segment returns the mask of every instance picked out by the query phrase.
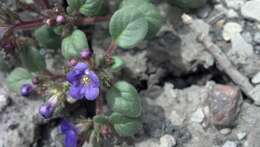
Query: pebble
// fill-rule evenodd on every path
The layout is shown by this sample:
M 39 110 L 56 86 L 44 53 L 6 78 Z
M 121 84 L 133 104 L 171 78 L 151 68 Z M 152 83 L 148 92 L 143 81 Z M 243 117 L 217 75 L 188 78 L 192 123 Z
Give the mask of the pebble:
M 227 7 L 238 10 L 238 8 L 239 10 L 244 3 L 244 0 L 225 0 L 225 2 L 227 6 Z
M 197 123 L 201 123 L 203 121 L 205 116 L 201 108 L 198 108 L 197 111 L 196 111 L 192 114 L 191 121 Z
M 204 6 L 198 10 L 197 14 L 199 17 L 200 18 L 204 18 L 208 17 L 210 12 L 212 9 L 209 5 L 206 5 Z
M 254 104 L 260 106 L 260 85 L 257 85 L 250 91 L 249 95 L 250 94 L 252 99 L 254 100 Z
M 258 0 L 250 0 L 252 1 L 247 1 L 243 7 L 241 9 L 241 13 L 243 17 L 250 19 L 255 20 L 260 22 L 260 1 Z M 225 0 L 228 1 L 230 0 Z
M 9 103 L 9 98 L 5 95 L 0 95 L 0 112 L 1 112 L 6 108 Z
M 173 110 L 170 115 L 169 118 L 172 124 L 176 125 L 179 126 L 177 125 L 182 125 L 185 119 L 185 115 L 180 115 L 175 111 Z
M 224 145 L 221 147 L 237 147 L 237 144 L 234 142 L 230 141 L 226 141 Z
M 229 22 L 224 25 L 223 33 L 222 35 L 224 40 L 226 41 L 230 41 L 234 36 L 242 31 L 242 28 L 240 24 L 233 22 Z
M 240 140 L 243 140 L 246 136 L 247 134 L 244 132 L 240 132 L 237 134 L 237 138 Z
M 239 16 L 237 12 L 235 10 L 231 9 L 226 12 L 226 16 L 229 18 L 238 18 Z
M 209 94 L 209 102 L 210 114 L 209 118 L 211 123 L 216 126 L 223 127 L 232 127 L 239 113 L 240 108 L 242 100 L 241 94 L 239 88 L 235 87 L 236 86 L 222 85 L 218 84 L 214 86 L 213 87 Z
M 255 33 L 254 37 L 254 41 L 258 44 L 260 44 L 260 32 L 256 32 L 258 33 Z
M 221 134 L 226 135 L 230 134 L 232 130 L 229 128 L 223 128 L 225 129 L 221 129 L 220 132 Z
M 260 83 L 260 72 L 259 72 L 255 75 L 254 76 L 251 81 L 253 84 L 257 84 Z
M 176 144 L 176 140 L 173 136 L 169 135 L 165 134 L 167 135 L 162 136 L 160 139 L 160 147 L 174 147 Z
M 253 41 L 253 39 L 251 33 L 247 32 L 243 32 L 242 34 L 241 32 L 241 35 L 247 43 L 252 43 Z

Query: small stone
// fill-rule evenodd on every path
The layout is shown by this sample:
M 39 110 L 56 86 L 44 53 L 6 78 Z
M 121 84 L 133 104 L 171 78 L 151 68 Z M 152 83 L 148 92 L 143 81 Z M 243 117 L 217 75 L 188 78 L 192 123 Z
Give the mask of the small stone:
M 220 132 L 221 134 L 226 135 L 230 134 L 232 130 L 229 128 L 223 128 L 225 129 L 221 129 Z
M 237 147 L 237 143 L 230 141 L 226 141 L 224 145 L 221 147 Z
M 260 85 L 256 85 L 249 93 L 251 97 L 254 101 L 254 104 L 259 106 L 260 104 Z
M 260 72 L 259 72 L 255 75 L 254 76 L 251 81 L 252 81 L 252 83 L 256 84 L 260 83 Z
M 240 108 L 242 101 L 242 97 L 239 88 L 235 87 L 236 86 L 222 85 L 218 84 L 214 86 L 209 94 L 209 104 L 210 114 L 209 118 L 211 123 L 216 126 L 223 127 L 229 127 L 233 126 L 236 119 L 239 113 Z
M 240 140 L 243 140 L 246 136 L 247 134 L 244 132 L 240 132 L 237 134 L 237 138 Z
M 176 111 L 172 111 L 169 117 L 170 120 L 173 125 L 178 125 L 176 126 L 181 125 L 182 125 L 185 119 L 185 116 L 183 115 L 179 115 Z
M 192 114 L 191 121 L 197 123 L 201 123 L 204 119 L 205 116 L 201 108 L 198 108 L 197 111 Z
M 226 20 L 222 19 L 218 21 L 217 20 L 216 25 L 217 27 L 222 29 L 225 23 L 225 21 Z
M 258 0 L 250 0 L 252 1 L 247 1 L 245 5 L 243 5 L 243 7 L 241 9 L 241 13 L 243 17 L 250 19 L 255 20 L 260 22 L 260 14 L 259 16 L 260 12 L 260 1 Z
M 192 24 L 193 19 L 192 18 L 191 16 L 187 14 L 184 14 L 181 16 L 183 23 L 189 25 L 187 24 Z
M 6 108 L 9 103 L 10 100 L 9 99 L 7 96 L 1 94 L 0 97 L 0 112 L 1 112 Z
M 258 33 L 255 33 L 254 37 L 254 41 L 258 44 L 260 44 L 260 32 L 256 32 Z
M 161 137 L 160 140 L 160 147 L 174 147 L 176 144 L 176 140 L 173 136 L 169 135 L 165 135 Z
M 235 10 L 231 9 L 226 12 L 226 16 L 229 18 L 238 18 L 239 16 L 237 12 Z
M 239 10 L 244 3 L 244 0 L 225 0 L 225 2 L 227 6 L 227 7 L 238 10 L 238 8 Z
M 227 41 L 231 40 L 235 35 L 240 33 L 242 30 L 242 28 L 240 24 L 233 22 L 229 22 L 225 24 L 222 36 L 223 36 L 224 40 Z
M 208 17 L 209 14 L 211 10 L 211 7 L 208 5 L 206 5 L 204 6 L 198 10 L 197 14 L 200 18 L 204 18 Z
M 252 43 L 253 41 L 253 39 L 251 33 L 247 32 L 243 32 L 242 34 L 241 32 L 241 35 L 247 43 Z

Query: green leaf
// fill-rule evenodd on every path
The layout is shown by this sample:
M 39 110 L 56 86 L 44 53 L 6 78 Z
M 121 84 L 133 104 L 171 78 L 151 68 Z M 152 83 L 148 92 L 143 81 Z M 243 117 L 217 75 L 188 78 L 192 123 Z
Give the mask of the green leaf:
M 137 9 L 142 12 L 146 19 L 148 23 L 148 32 L 146 36 L 146 38 L 150 38 L 154 36 L 159 30 L 161 26 L 162 22 L 159 10 L 148 0 L 141 0 L 143 1 L 137 0 L 124 0 L 121 5 L 122 8 L 128 6 L 132 5 Z
M 80 9 L 80 13 L 86 16 L 94 16 L 99 15 L 102 10 L 104 4 L 104 0 L 86 0 L 84 4 L 85 5 L 82 5 Z
M 95 123 L 100 124 L 104 125 L 102 124 L 108 124 L 109 122 L 108 118 L 106 116 L 102 115 L 96 115 L 93 119 Z
M 23 65 L 25 67 L 29 70 L 33 72 L 35 72 L 43 70 L 46 68 L 45 58 L 40 52 L 40 51 L 35 48 L 27 47 L 26 48 L 22 48 L 20 53 L 19 55 Z
M 70 14 L 75 14 L 83 4 L 84 4 L 85 0 L 67 0 L 67 2 L 69 6 L 67 8 L 67 12 Z
M 67 59 L 76 58 L 80 57 L 80 52 L 85 49 L 89 47 L 88 44 L 87 39 L 84 33 L 85 32 L 83 32 L 79 30 L 74 30 L 72 34 L 69 36 L 63 39 L 62 44 L 62 52 L 63 56 Z
M 207 0 L 168 0 L 169 2 L 181 8 L 195 9 L 201 7 L 205 4 L 206 4 Z
M 113 40 L 115 40 L 118 46 L 119 46 L 126 49 L 135 47 L 137 44 L 144 40 L 148 30 L 148 24 L 143 14 L 139 10 L 132 6 L 127 6 L 129 7 L 124 7 L 115 12 L 111 19 L 109 27 L 111 36 L 112 36 Z
M 111 123 L 112 123 L 115 130 L 118 134 L 119 135 L 125 137 L 130 137 L 137 133 L 140 128 L 142 128 L 142 123 L 140 119 L 141 118 L 130 118 L 123 115 L 115 112 L 111 114 L 110 119 Z
M 124 81 L 119 81 L 108 91 L 106 97 L 108 104 L 114 112 L 117 112 L 129 117 L 133 117 L 135 118 L 141 116 L 142 110 L 141 101 L 139 96 L 136 90 L 133 86 L 128 83 Z
M 27 84 L 31 83 L 32 76 L 26 69 L 22 68 L 16 68 L 8 75 L 10 76 L 8 76 L 6 81 L 9 88 L 14 91 L 18 93 L 20 92 L 20 88 L 23 84 Z
M 124 67 L 125 63 L 123 59 L 121 57 L 117 56 L 113 56 L 112 59 L 113 57 L 113 63 L 111 67 L 112 71 L 116 72 L 120 70 Z
M 52 28 L 47 25 L 44 25 L 42 26 L 36 30 L 35 29 L 34 35 L 36 39 L 40 46 L 45 48 L 56 49 L 60 48 L 61 43 L 61 39 L 60 36 L 59 36 L 55 33 L 54 28 Z

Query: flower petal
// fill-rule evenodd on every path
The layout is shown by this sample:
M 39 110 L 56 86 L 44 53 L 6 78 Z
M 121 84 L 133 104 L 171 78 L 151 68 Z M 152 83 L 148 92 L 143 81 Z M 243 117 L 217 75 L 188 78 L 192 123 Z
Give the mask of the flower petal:
M 84 86 L 81 90 L 81 94 L 85 94 L 84 95 L 87 100 L 95 100 L 99 95 L 99 88 L 97 87 L 93 87 L 91 84 L 91 82 L 88 86 Z
M 80 79 L 82 75 L 82 72 L 79 70 L 74 70 L 67 73 L 67 79 L 71 84 L 75 84 L 80 82 Z
M 81 90 L 83 86 L 84 85 L 79 84 L 81 85 L 71 85 L 69 93 L 71 97 L 77 100 L 82 99 L 84 96 L 85 95 L 81 94 Z
M 64 119 L 63 119 L 60 124 L 60 129 L 61 133 L 65 134 L 66 132 L 70 130 L 74 130 L 73 124 L 72 124 L 68 121 Z
M 87 68 L 88 70 L 88 64 L 81 62 L 79 62 L 74 68 L 74 70 L 80 70 L 82 72 L 86 70 Z
M 70 130 L 66 132 L 65 135 L 65 141 L 64 142 L 66 147 L 77 147 L 77 133 L 75 131 L 71 130 Z
M 96 73 L 92 71 L 87 69 L 87 70 L 84 71 L 85 74 L 90 78 L 93 83 L 92 84 L 93 87 L 99 87 L 100 85 L 100 81 Z

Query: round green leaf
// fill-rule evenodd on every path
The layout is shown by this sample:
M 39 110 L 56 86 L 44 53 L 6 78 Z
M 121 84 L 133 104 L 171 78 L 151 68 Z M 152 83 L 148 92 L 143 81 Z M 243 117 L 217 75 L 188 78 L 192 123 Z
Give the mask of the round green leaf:
M 80 13 L 86 16 L 94 16 L 100 14 L 100 13 L 102 9 L 104 4 L 104 0 L 86 0 L 84 4 L 82 5 L 80 9 Z
M 121 57 L 117 56 L 113 56 L 112 59 L 113 57 L 113 63 L 111 67 L 112 71 L 115 71 L 116 72 L 120 70 L 124 67 L 125 63 L 123 59 Z
M 80 52 L 85 49 L 89 47 L 88 44 L 87 39 L 84 33 L 85 32 L 83 32 L 79 30 L 74 30 L 72 34 L 69 36 L 63 39 L 62 44 L 62 53 L 63 55 L 66 59 L 77 58 L 80 56 Z
M 35 72 L 40 71 L 45 69 L 46 67 L 45 57 L 40 53 L 40 51 L 34 48 L 27 47 L 29 48 L 23 48 L 20 53 L 19 55 L 23 65 L 25 67 L 29 70 L 33 72 Z
M 106 116 L 102 115 L 96 115 L 96 117 L 95 115 L 93 119 L 94 121 L 94 122 L 98 124 L 102 124 L 103 125 L 104 124 L 108 124 L 109 122 L 108 118 Z
M 137 0 L 124 0 L 121 5 L 122 8 L 127 6 L 132 5 L 137 9 L 142 12 L 146 19 L 148 23 L 148 32 L 146 36 L 148 38 L 150 38 L 154 36 L 159 30 L 161 26 L 162 22 L 159 10 L 151 3 L 150 4 L 149 0 L 141 0 L 143 1 Z
M 142 128 L 142 123 L 140 119 L 138 118 L 130 118 L 123 115 L 115 112 L 111 114 L 110 119 L 111 123 L 112 123 L 114 128 L 118 135 L 125 137 L 130 137 L 134 135 L 134 134 L 138 132 L 138 130 Z
M 14 91 L 18 93 L 20 92 L 20 87 L 24 84 L 32 83 L 31 82 L 32 76 L 26 69 L 22 68 L 17 68 L 13 70 L 8 76 L 6 81 L 9 88 Z
M 128 6 L 118 10 L 114 14 L 111 19 L 109 29 L 110 27 L 110 33 L 114 41 L 115 40 L 117 44 L 117 45 L 121 47 L 126 49 L 134 47 L 144 39 L 147 33 L 148 29 L 148 24 L 143 14 L 139 10 L 132 6 Z
M 67 0 L 67 2 L 69 6 L 67 8 L 67 12 L 70 14 L 75 14 L 82 5 L 84 4 L 85 0 Z
M 41 47 L 53 49 L 57 49 L 60 48 L 61 43 L 61 39 L 60 36 L 59 36 L 55 33 L 54 29 L 48 26 L 48 25 L 44 25 L 42 26 L 36 30 L 35 30 L 34 34 L 35 38 Z
M 133 86 L 128 83 L 123 81 L 119 81 L 108 91 L 106 97 L 108 104 L 114 112 L 116 112 L 121 113 L 121 114 L 126 116 L 135 118 L 141 116 L 142 110 L 141 101 L 139 96 L 136 90 Z

